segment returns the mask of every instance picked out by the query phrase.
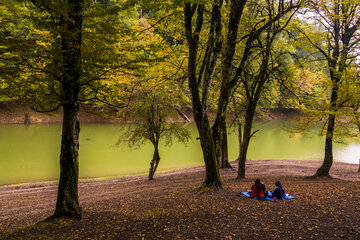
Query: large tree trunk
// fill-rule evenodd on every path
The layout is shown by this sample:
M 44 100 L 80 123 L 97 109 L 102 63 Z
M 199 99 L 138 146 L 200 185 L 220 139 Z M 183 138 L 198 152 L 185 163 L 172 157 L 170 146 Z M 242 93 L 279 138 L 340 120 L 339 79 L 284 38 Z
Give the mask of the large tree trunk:
M 79 144 L 79 138 L 80 124 L 78 119 L 79 103 L 78 96 L 79 98 L 80 85 L 79 81 L 81 73 L 81 42 L 82 20 L 82 14 L 83 0 L 68 0 L 64 6 L 64 13 L 60 16 L 62 52 L 63 62 L 62 68 L 63 74 L 61 84 L 62 84 L 63 114 L 63 122 L 61 148 L 60 163 L 60 175 L 57 198 L 56 208 L 53 217 L 62 217 L 81 218 L 82 214 L 78 199 L 78 188 L 79 166 L 78 156 Z
M 158 147 L 158 143 L 155 143 L 154 146 L 154 152 L 153 157 L 150 163 L 149 173 L 148 178 L 148 180 L 153 180 L 153 177 L 155 173 L 159 163 L 160 159 L 159 151 Z
M 60 178 L 58 187 L 58 191 L 56 207 L 53 217 L 66 217 L 81 218 L 82 214 L 78 199 L 78 188 L 79 166 L 78 156 L 79 144 L 79 136 L 80 126 L 78 118 L 78 112 L 79 108 L 78 105 L 70 104 L 63 106 L 63 123 L 61 147 L 60 164 Z
M 250 108 L 246 113 L 245 120 L 243 137 L 241 146 L 238 169 L 238 174 L 237 179 L 244 179 L 245 177 L 246 162 L 249 143 L 250 143 L 252 126 L 254 113 L 255 113 L 255 109 L 254 107 L 250 107 Z
M 219 170 L 219 166 L 216 155 L 215 151 L 215 147 L 212 136 L 212 132 L 208 120 L 203 121 L 197 124 L 200 137 L 200 141 L 202 149 L 206 172 L 204 183 L 202 184 L 201 188 L 205 189 L 208 188 L 221 188 L 222 186 Z
M 317 171 L 315 175 L 315 176 L 320 177 L 330 177 L 330 170 L 333 163 L 333 137 L 335 122 L 335 116 L 332 114 L 329 115 L 325 144 L 325 153 L 324 160 L 322 165 Z

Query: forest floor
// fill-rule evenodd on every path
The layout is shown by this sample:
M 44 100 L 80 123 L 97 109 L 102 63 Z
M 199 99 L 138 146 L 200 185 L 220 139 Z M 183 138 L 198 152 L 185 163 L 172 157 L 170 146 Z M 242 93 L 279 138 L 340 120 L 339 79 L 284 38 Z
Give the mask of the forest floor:
M 247 179 L 239 181 L 235 179 L 237 174 L 236 170 L 229 169 L 221 170 L 225 189 L 200 193 L 196 191 L 204 179 L 204 167 L 197 167 L 155 175 L 155 180 L 149 181 L 143 176 L 93 181 L 79 181 L 79 197 L 83 212 L 83 220 L 73 220 L 61 219 L 50 222 L 40 222 L 52 214 L 55 206 L 57 185 L 53 183 L 43 183 L 0 187 L 0 239 L 360 239 L 360 174 L 356 173 L 357 165 L 335 163 L 331 170 L 332 179 L 323 178 L 317 179 L 307 177 L 315 173 L 321 162 L 309 161 L 279 161 L 266 160 L 262 161 L 247 161 Z M 296 197 L 296 200 L 260 201 L 236 195 L 239 191 L 247 191 L 256 178 L 260 178 L 268 189 L 273 189 L 275 180 L 281 180 L 287 193 Z M 231 164 L 236 167 L 236 163 Z

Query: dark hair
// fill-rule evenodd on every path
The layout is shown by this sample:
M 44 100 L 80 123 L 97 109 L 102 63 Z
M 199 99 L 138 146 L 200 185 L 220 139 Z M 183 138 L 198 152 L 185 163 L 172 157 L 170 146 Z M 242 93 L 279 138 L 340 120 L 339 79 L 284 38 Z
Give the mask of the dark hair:
M 275 184 L 277 187 L 282 187 L 282 185 L 280 181 L 276 181 Z
M 255 184 L 260 184 L 260 179 L 259 178 L 255 180 Z

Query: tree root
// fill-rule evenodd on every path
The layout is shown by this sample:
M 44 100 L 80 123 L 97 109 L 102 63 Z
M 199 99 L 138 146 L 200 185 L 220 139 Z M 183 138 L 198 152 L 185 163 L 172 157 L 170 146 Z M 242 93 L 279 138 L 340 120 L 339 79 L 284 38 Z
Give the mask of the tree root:
M 218 190 L 223 189 L 222 186 L 221 182 L 217 182 L 213 183 L 209 183 L 211 184 L 203 183 L 199 188 L 195 189 L 198 190 L 196 191 L 202 193 L 214 191 Z

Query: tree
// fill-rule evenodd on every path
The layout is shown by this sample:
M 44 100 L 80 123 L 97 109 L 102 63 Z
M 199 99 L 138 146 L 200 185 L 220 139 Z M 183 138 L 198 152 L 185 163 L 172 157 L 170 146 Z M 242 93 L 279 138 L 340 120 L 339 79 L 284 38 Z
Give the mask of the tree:
M 260 21 L 261 26 L 255 24 L 250 34 L 245 35 L 242 39 L 246 42 L 240 56 L 236 56 L 240 61 L 234 62 L 235 50 L 239 43 L 238 34 L 239 24 L 247 1 L 234 0 L 227 5 L 229 9 L 227 34 L 225 40 L 223 40 L 222 31 L 222 21 L 221 10 L 223 1 L 215 1 L 212 4 L 211 17 L 208 38 L 203 38 L 201 34 L 201 30 L 204 24 L 204 11 L 205 5 L 197 4 L 185 3 L 184 11 L 186 36 L 189 49 L 188 71 L 189 87 L 192 98 L 193 112 L 197 125 L 204 154 L 205 163 L 213 161 L 209 149 L 215 146 L 215 153 L 217 157 L 223 156 L 223 166 L 229 165 L 227 161 L 226 126 L 226 111 L 231 93 L 241 77 L 244 71 L 244 66 L 250 57 L 252 52 L 252 46 L 268 28 L 286 14 L 300 7 L 301 1 L 294 3 L 291 1 L 286 5 L 282 0 L 279 4 L 280 9 L 277 15 L 273 16 L 273 12 L 268 13 L 271 15 L 270 20 L 264 23 Z M 223 43 L 225 43 L 221 66 L 220 94 L 217 103 L 217 112 L 215 121 L 211 129 L 212 140 L 208 135 L 207 127 L 209 126 L 207 117 L 209 90 L 213 79 L 218 60 L 219 60 Z M 201 57 L 198 52 L 199 44 L 204 42 L 206 40 L 206 45 L 203 58 L 198 60 L 197 57 Z M 275 2 L 267 1 L 269 5 L 274 6 Z M 197 69 L 197 62 L 202 64 Z M 202 84 L 201 89 L 202 93 L 200 96 L 200 83 Z M 212 169 L 214 177 L 216 171 Z M 213 183 L 219 180 L 212 180 Z M 204 185 L 208 185 L 206 180 Z
M 80 125 L 78 117 L 79 105 L 80 82 L 81 70 L 81 51 L 83 12 L 83 0 L 68 0 L 63 7 L 64 12 L 60 12 L 59 26 L 61 29 L 60 33 L 62 56 L 63 59 L 62 64 L 61 87 L 62 97 L 63 119 L 60 162 L 60 175 L 57 199 L 54 217 L 70 217 L 81 218 L 82 214 L 78 199 L 78 187 L 79 165 L 78 159 L 79 139 Z
M 146 74 L 133 81 L 130 85 L 133 85 L 132 97 L 129 102 L 129 106 L 121 111 L 116 115 L 122 119 L 128 119 L 131 123 L 127 130 L 123 135 L 122 140 L 127 142 L 129 147 L 139 146 L 148 141 L 153 145 L 154 149 L 153 157 L 150 164 L 148 179 L 152 180 L 160 161 L 159 144 L 163 139 L 165 142 L 165 146 L 170 146 L 174 140 L 185 143 L 190 139 L 190 133 L 178 121 L 178 112 L 181 106 L 186 103 L 181 86 L 177 78 L 178 68 L 169 59 L 174 59 L 174 53 L 167 42 L 158 34 L 154 34 L 146 20 L 147 19 L 141 18 L 141 25 L 138 30 L 141 32 L 143 42 L 148 42 L 157 47 L 148 62 L 149 66 L 146 69 Z
M 224 55 L 222 61 L 221 78 L 220 93 L 220 97 L 218 101 L 217 115 L 214 123 L 212 127 L 212 133 L 218 158 L 222 168 L 231 167 L 228 160 L 227 137 L 226 114 L 226 110 L 231 92 L 235 85 L 236 81 L 230 84 L 229 84 L 231 76 L 236 47 L 237 45 L 237 39 L 240 20 L 247 1 L 231 1 L 228 25 L 227 32 L 227 36 L 225 42 L 225 46 Z
M 222 60 L 220 95 L 215 122 L 212 128 L 213 136 L 215 143 L 220 144 L 217 148 L 227 152 L 226 143 L 226 134 L 221 134 L 226 132 L 226 111 L 232 91 L 240 80 L 246 92 L 247 103 L 242 145 L 238 174 L 238 178 L 245 178 L 245 167 L 246 155 L 249 141 L 252 135 L 251 128 L 253 118 L 257 104 L 263 89 L 264 85 L 268 78 L 268 63 L 270 55 L 272 43 L 276 35 L 283 30 L 290 20 L 292 16 L 301 5 L 303 1 L 285 3 L 282 0 L 277 7 L 274 1 L 266 1 L 266 7 L 255 8 L 249 11 L 258 11 L 259 16 L 262 16 L 259 22 L 255 22 L 253 26 L 244 21 L 244 24 L 250 25 L 250 32 L 240 39 L 244 41 L 243 45 L 238 44 L 238 39 L 237 35 L 239 27 L 240 20 L 244 6 L 244 1 L 232 1 L 229 23 L 224 56 Z M 253 81 L 245 76 L 248 72 L 246 68 L 256 57 L 257 52 L 263 58 L 262 61 L 258 62 L 259 70 L 258 74 Z M 280 18 L 291 12 L 292 14 L 285 23 L 281 26 Z M 235 55 L 240 61 L 234 61 Z M 236 55 L 236 49 L 240 54 Z M 275 11 L 278 6 L 278 12 Z M 261 8 L 265 11 L 263 14 Z M 222 154 L 224 157 L 228 154 Z M 243 49 L 240 52 L 239 48 Z
M 188 64 L 188 83 L 191 96 L 193 114 L 200 138 L 200 143 L 202 148 L 206 171 L 205 176 L 205 180 L 201 188 L 221 188 L 222 186 L 219 171 L 219 165 L 217 159 L 211 128 L 207 113 L 208 109 L 209 88 L 213 79 L 215 69 L 221 52 L 222 44 L 222 38 L 221 33 L 222 29 L 221 14 L 222 0 L 216 0 L 212 3 L 211 16 L 211 20 L 204 58 L 199 73 L 198 70 L 199 39 L 204 22 L 205 4 L 197 4 L 185 3 L 184 10 L 184 24 L 189 51 Z M 200 93 L 200 85 L 202 82 L 202 93 Z M 195 24 L 193 21 L 194 16 L 196 16 Z
M 122 139 L 128 142 L 128 147 L 139 146 L 148 141 L 153 145 L 154 149 L 153 157 L 150 164 L 148 179 L 152 180 L 160 161 L 159 145 L 162 139 L 164 140 L 165 146 L 170 146 L 174 140 L 185 143 L 190 139 L 189 131 L 182 126 L 178 121 L 178 116 L 176 109 L 180 98 L 179 93 L 181 93 L 175 83 L 169 83 L 169 80 L 159 83 L 159 79 L 147 81 L 138 86 L 134 93 L 134 97 L 128 108 L 122 113 L 121 118 L 127 117 L 131 122 L 131 123 L 127 130 L 123 135 Z
M 80 103 L 97 104 L 107 104 L 119 107 L 126 106 L 130 93 L 126 87 L 127 79 L 122 78 L 123 75 L 133 73 L 135 69 L 141 69 L 144 56 L 151 52 L 151 48 L 144 48 L 141 44 L 133 47 L 133 36 L 131 27 L 119 21 L 118 14 L 121 9 L 116 1 L 109 1 L 105 4 L 100 2 L 83 0 L 50 1 L 40 0 L 32 0 L 27 6 L 24 18 L 31 20 L 31 25 L 28 29 L 28 35 L 13 36 L 17 41 L 14 48 L 8 45 L 7 52 L 12 55 L 18 69 L 17 75 L 9 74 L 4 77 L 6 93 L 14 99 L 30 105 L 37 111 L 47 113 L 62 109 L 63 119 L 60 161 L 60 175 L 56 207 L 53 217 L 64 217 L 81 218 L 82 213 L 78 198 L 78 188 L 79 166 L 78 157 L 80 124 L 78 117 Z M 27 43 L 26 49 L 18 47 L 21 43 Z M 128 51 L 132 51 L 137 54 L 129 54 Z
M 139 1 L 144 12 L 150 12 L 145 15 L 153 19 L 151 24 L 152 28 L 171 44 L 172 48 L 178 53 L 178 58 L 175 63 L 179 68 L 179 72 L 183 72 L 188 81 L 188 86 L 189 95 L 192 100 L 192 110 L 196 125 L 198 129 L 200 142 L 202 148 L 205 165 L 205 179 L 200 189 L 219 188 L 222 186 L 220 177 L 218 164 L 208 116 L 209 100 L 209 95 L 212 82 L 219 57 L 221 53 L 222 43 L 222 32 L 221 11 L 223 0 L 207 1 L 171 1 L 167 0 L 155 1 L 145 1 L 129 0 L 128 4 L 137 4 Z M 187 61 L 188 65 L 186 70 L 182 69 L 182 64 Z M 192 27 L 193 19 L 196 15 L 195 31 Z M 187 50 L 184 43 L 187 39 Z M 209 26 L 209 30 L 201 31 Z M 185 18 L 179 20 L 179 16 Z M 201 62 L 201 68 L 197 65 Z M 203 46 L 207 49 L 202 50 Z M 204 56 L 200 53 L 205 52 Z M 161 9 L 158 8 L 161 4 Z
M 34 34 L 15 35 L 11 34 L 11 38 L 16 40 L 14 45 L 5 41 L 6 46 L 5 51 L 11 58 L 13 64 L 19 71 L 15 73 L 8 64 L 4 68 L 10 70 L 8 75 L 3 76 L 6 92 L 10 96 L 19 99 L 21 94 L 25 95 L 34 92 L 34 86 L 28 86 L 27 91 L 20 91 L 25 88 L 17 88 L 17 83 L 23 79 L 31 79 L 35 74 L 31 76 L 30 69 L 34 71 L 41 69 L 34 66 L 29 56 L 33 56 L 32 60 L 37 59 L 40 66 L 48 65 L 36 74 L 36 80 L 51 72 L 56 81 L 50 82 L 51 86 L 57 85 L 63 110 L 63 123 L 60 160 L 60 177 L 56 207 L 53 217 L 59 217 L 64 216 L 68 217 L 81 218 L 81 210 L 78 199 L 78 161 L 79 133 L 80 127 L 78 119 L 79 101 L 79 81 L 81 73 L 81 51 L 83 12 L 83 0 L 70 0 L 62 2 L 61 11 L 60 10 L 60 2 L 51 1 L 47 2 L 39 0 L 32 0 L 33 5 L 48 13 L 40 14 L 45 17 L 44 24 L 48 23 L 51 13 L 53 18 L 53 22 L 58 34 L 57 38 L 47 39 L 50 45 L 46 45 L 44 39 L 52 34 L 36 29 L 39 24 L 34 21 L 28 32 L 36 32 Z M 56 52 L 52 58 L 46 59 L 38 56 L 39 52 L 45 49 Z M 46 96 L 53 88 L 49 88 L 42 85 L 37 92 Z M 59 64 L 59 71 L 55 73 L 51 71 L 51 66 L 50 62 Z M 55 96 L 47 97 L 50 106 L 53 107 Z M 32 13 L 37 14 L 29 8 L 24 12 L 30 17 Z M 18 47 L 21 42 L 26 44 L 29 49 Z M 31 44 L 37 45 L 40 48 L 31 47 Z M 36 38 L 36 33 L 43 39 Z M 13 94 L 16 90 L 20 94 Z
M 328 114 L 325 144 L 325 152 L 323 164 L 317 171 L 315 176 L 319 177 L 323 176 L 330 177 L 329 172 L 333 162 L 333 142 L 335 127 L 336 117 L 340 109 L 344 104 L 339 97 L 339 92 L 343 87 L 343 78 L 347 69 L 354 58 L 356 48 L 358 44 L 358 33 L 360 21 L 359 12 L 360 7 L 357 2 L 349 1 L 340 1 L 336 0 L 330 1 L 312 1 L 309 7 L 316 15 L 311 18 L 316 22 L 324 33 L 321 40 L 318 39 L 302 30 L 303 34 L 314 48 L 322 54 L 327 65 L 327 69 L 329 77 L 330 96 L 326 111 Z

